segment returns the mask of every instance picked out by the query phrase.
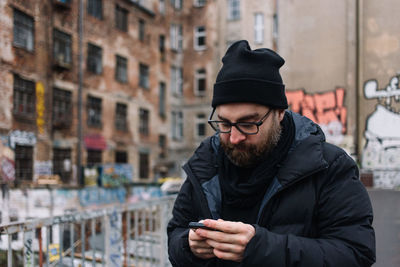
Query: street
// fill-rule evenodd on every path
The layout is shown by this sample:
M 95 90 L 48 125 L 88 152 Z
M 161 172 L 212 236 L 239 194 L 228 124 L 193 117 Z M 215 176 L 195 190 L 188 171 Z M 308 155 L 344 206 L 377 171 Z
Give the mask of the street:
M 374 214 L 374 220 L 373 224 L 375 229 L 376 239 L 376 263 L 372 266 L 377 267 L 396 267 L 400 266 L 400 191 L 377 189 L 369 189 L 368 192 L 372 202 Z

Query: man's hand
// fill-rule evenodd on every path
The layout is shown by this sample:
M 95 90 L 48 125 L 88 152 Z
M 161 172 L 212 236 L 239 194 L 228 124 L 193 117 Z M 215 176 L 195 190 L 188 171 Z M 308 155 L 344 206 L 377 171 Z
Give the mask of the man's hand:
M 206 239 L 200 236 L 192 229 L 190 229 L 188 239 L 190 248 L 194 255 L 202 259 L 209 259 L 215 257 L 214 253 L 213 252 L 213 247 L 211 247 L 208 243 L 207 245 Z
M 197 229 L 195 234 L 213 248 L 213 254 L 217 257 L 226 260 L 241 262 L 247 245 L 252 238 L 255 234 L 255 228 L 249 224 L 245 224 L 241 222 L 235 222 L 225 221 L 220 219 L 217 221 L 208 219 L 203 222 L 205 226 L 218 230 L 219 231 L 213 231 L 201 229 Z

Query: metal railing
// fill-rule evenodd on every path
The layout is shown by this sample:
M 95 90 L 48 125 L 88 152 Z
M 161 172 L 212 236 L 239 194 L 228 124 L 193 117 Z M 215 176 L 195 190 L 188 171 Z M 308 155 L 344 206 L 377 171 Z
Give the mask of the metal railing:
M 104 209 L 90 210 L 53 217 L 12 223 L 0 226 L 1 239 L 0 244 L 0 265 L 9 267 L 22 266 L 101 266 L 170 266 L 167 254 L 167 242 L 166 227 L 170 218 L 175 196 L 173 195 L 131 204 L 123 204 Z

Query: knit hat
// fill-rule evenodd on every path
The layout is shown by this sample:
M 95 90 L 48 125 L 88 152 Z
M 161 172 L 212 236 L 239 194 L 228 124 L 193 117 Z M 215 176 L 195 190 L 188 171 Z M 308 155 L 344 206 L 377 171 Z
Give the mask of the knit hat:
M 222 60 L 223 65 L 217 76 L 213 94 L 212 108 L 222 104 L 237 102 L 245 102 L 256 103 L 274 108 L 284 109 L 288 108 L 288 105 L 285 93 L 285 87 L 280 76 L 279 69 L 285 62 L 283 58 L 273 51 L 264 47 L 252 51 L 247 41 L 242 40 L 236 42 L 230 46 Z

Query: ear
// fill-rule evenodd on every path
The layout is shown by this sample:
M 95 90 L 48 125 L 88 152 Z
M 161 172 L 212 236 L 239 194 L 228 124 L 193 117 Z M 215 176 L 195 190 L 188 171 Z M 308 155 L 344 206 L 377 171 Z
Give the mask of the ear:
M 284 117 L 285 111 L 284 109 L 279 109 L 277 110 L 279 121 L 280 123 L 282 121 Z

